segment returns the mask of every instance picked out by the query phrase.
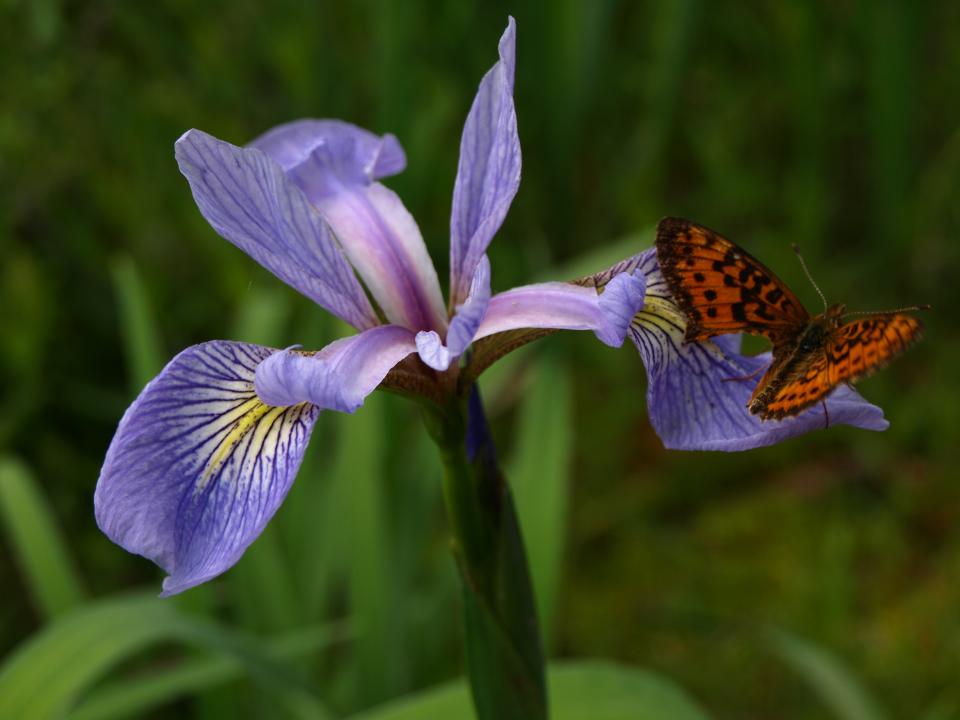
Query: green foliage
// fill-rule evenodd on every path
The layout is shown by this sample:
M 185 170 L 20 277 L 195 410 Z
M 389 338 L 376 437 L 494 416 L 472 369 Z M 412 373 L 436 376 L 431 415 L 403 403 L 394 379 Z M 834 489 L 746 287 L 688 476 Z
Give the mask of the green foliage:
M 772 634 L 771 643 L 776 654 L 805 680 L 838 720 L 883 720 L 884 716 L 875 700 L 871 698 L 849 671 L 827 651 L 788 633 L 778 632 Z
M 77 571 L 72 562 L 61 531 L 33 477 L 28 468 L 16 460 L 0 457 L 0 513 L 9 543 L 13 549 L 31 595 L 43 617 L 51 618 L 71 609 L 83 601 L 85 594 Z
M 0 67 L 15 68 L 0 88 L 0 440 L 1 464 L 0 638 L 2 677 L 51 683 L 35 697 L 0 692 L 0 702 L 34 702 L 84 717 L 275 718 L 284 692 L 235 653 L 151 629 L 123 614 L 108 622 L 99 598 L 160 583 L 156 568 L 108 543 L 92 520 L 92 494 L 103 455 L 123 410 L 151 375 L 182 347 L 214 337 L 317 348 L 344 331 L 218 236 L 203 221 L 173 160 L 172 143 L 192 126 L 241 144 L 274 124 L 299 117 L 339 117 L 401 138 L 410 167 L 389 182 L 412 211 L 445 278 L 450 198 L 462 121 L 510 11 L 518 22 L 517 106 L 524 161 L 522 188 L 490 250 L 495 289 L 586 274 L 645 247 L 660 215 L 684 215 L 722 231 L 764 259 L 813 308 L 816 301 L 788 247 L 797 241 L 827 296 L 861 310 L 930 301 L 927 340 L 861 388 L 893 422 L 884 435 L 837 428 L 746 455 L 666 453 L 644 418 L 644 373 L 631 347 L 615 352 L 582 335 L 555 336 L 498 363 L 482 381 L 490 417 L 516 495 L 552 656 L 599 656 L 654 669 L 688 689 L 718 717 L 820 717 L 845 676 L 876 692 L 888 717 L 953 718 L 960 703 L 956 672 L 960 595 L 960 445 L 960 325 L 953 310 L 960 301 L 960 93 L 960 5 L 954 2 L 811 3 L 794 0 L 731 4 L 665 0 L 535 3 L 162 1 L 151 3 L 0 2 L 9 40 L 0 45 Z M 248 638 L 266 662 L 294 668 L 334 717 L 455 678 L 462 671 L 458 586 L 446 539 L 438 460 L 414 411 L 396 397 L 374 397 L 354 417 L 322 415 L 299 478 L 273 523 L 232 572 L 171 602 L 137 606 L 160 627 L 182 614 Z M 786 628 L 818 649 L 794 663 L 771 663 L 764 627 Z M 45 670 L 21 670 L 25 650 L 43 641 Z M 846 673 L 809 659 L 843 656 Z M 324 630 L 344 616 L 355 619 L 352 632 Z M 68 624 L 86 616 L 99 623 L 99 632 Z
M 705 720 L 708 716 L 682 691 L 670 680 L 648 671 L 595 662 L 554 664 L 549 670 L 550 703 L 554 720 L 657 720 Z M 351 718 L 351 720 L 468 720 L 473 717 L 468 688 L 460 681 L 387 705 Z
M 565 539 L 571 464 L 574 453 L 574 424 L 571 382 L 567 368 L 550 357 L 538 357 L 537 368 L 526 388 L 517 423 L 516 450 L 507 471 L 513 490 L 527 554 L 532 571 L 539 618 L 548 645 L 554 619 L 556 599 L 559 589 Z
M 0 717 L 44 719 L 62 717 L 85 690 L 110 669 L 149 646 L 165 640 L 194 644 L 242 663 L 249 672 L 276 691 L 285 707 L 299 718 L 325 718 L 327 714 L 310 689 L 285 667 L 277 664 L 254 643 L 234 633 L 178 613 L 173 604 L 153 597 L 131 597 L 92 602 L 47 627 L 9 657 L 0 671 Z

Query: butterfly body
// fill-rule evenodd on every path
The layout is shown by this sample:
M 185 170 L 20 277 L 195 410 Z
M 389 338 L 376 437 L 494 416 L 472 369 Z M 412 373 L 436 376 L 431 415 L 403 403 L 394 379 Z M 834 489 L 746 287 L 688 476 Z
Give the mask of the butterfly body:
M 764 420 L 792 416 L 821 401 L 838 383 L 851 383 L 880 368 L 918 339 L 923 329 L 918 319 L 900 312 L 870 314 L 844 324 L 845 307 L 837 303 L 821 314 L 812 317 L 788 287 L 749 253 L 709 229 L 686 220 L 666 217 L 657 227 L 657 252 L 661 270 L 675 301 L 687 317 L 685 342 L 703 341 L 720 334 L 745 332 L 766 337 L 772 342 L 772 363 L 754 390 L 747 407 Z

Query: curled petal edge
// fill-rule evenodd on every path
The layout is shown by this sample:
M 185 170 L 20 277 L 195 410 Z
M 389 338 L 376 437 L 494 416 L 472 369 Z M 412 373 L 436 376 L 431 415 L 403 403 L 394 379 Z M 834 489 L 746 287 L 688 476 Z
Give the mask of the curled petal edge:
M 491 298 L 490 283 L 490 262 L 485 254 L 477 266 L 466 301 L 458 307 L 447 331 L 446 344 L 435 331 L 420 331 L 416 337 L 417 349 L 420 357 L 426 365 L 437 371 L 445 371 L 453 361 L 463 353 L 472 341 L 486 313 Z
M 261 401 L 270 406 L 288 406 L 308 402 L 320 408 L 352 413 L 362 405 L 365 398 L 379 385 L 394 366 L 417 349 L 413 333 L 405 328 L 393 325 L 386 325 L 367 330 L 357 335 L 335 341 L 314 354 L 292 349 L 276 353 L 262 362 L 256 369 L 255 386 L 256 392 Z
M 504 331 L 529 328 L 577 330 L 592 330 L 603 343 L 613 347 L 620 347 L 625 339 L 632 317 L 644 306 L 645 281 L 642 275 L 624 272 L 613 277 L 602 289 L 602 294 L 596 288 L 561 282 L 542 283 L 512 289 L 491 298 L 486 314 L 477 331 L 474 341 Z

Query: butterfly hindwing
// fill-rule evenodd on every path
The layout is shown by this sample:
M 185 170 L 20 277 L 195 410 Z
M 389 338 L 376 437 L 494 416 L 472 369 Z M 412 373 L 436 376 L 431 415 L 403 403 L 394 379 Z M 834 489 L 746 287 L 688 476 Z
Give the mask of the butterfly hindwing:
M 770 270 L 744 250 L 708 228 L 677 218 L 665 218 L 658 224 L 656 246 L 661 270 L 674 298 L 687 315 L 688 323 L 685 337 L 687 341 L 703 340 L 716 335 L 741 331 L 766 336 L 776 345 L 785 338 L 794 337 L 809 323 L 809 315 L 795 295 Z
M 835 385 L 844 382 L 853 382 L 883 367 L 922 336 L 923 324 L 915 317 L 899 313 L 866 316 L 840 326 L 834 330 L 826 347 L 830 382 Z
M 772 419 L 779 419 L 797 414 L 821 400 L 836 386 L 829 378 L 829 368 L 826 353 L 820 352 L 793 359 L 793 366 L 787 374 L 775 361 L 765 376 L 758 384 L 749 405 L 750 411 L 765 420 Z

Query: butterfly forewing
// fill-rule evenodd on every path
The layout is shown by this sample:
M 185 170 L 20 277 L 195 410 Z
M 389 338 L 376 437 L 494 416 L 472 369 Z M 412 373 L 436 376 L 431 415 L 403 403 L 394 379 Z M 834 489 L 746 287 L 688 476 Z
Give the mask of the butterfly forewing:
M 656 245 L 660 267 L 675 300 L 688 317 L 688 323 L 685 337 L 687 341 L 703 340 L 719 334 L 745 332 L 766 336 L 777 346 L 789 338 L 796 337 L 810 321 L 810 316 L 796 297 L 770 270 L 744 250 L 708 228 L 679 218 L 665 218 L 658 224 Z
M 812 319 L 795 295 L 770 270 L 744 250 L 706 227 L 679 218 L 665 218 L 658 224 L 656 245 L 660 268 L 676 304 L 683 310 L 687 320 L 685 341 L 703 341 L 720 334 L 744 332 L 765 336 L 772 342 L 772 364 L 758 384 L 747 407 L 763 419 L 780 419 L 797 414 L 826 397 L 839 383 L 852 382 L 881 368 L 919 338 L 923 327 L 918 319 L 902 313 L 871 314 L 839 326 L 843 306 L 834 306 Z
M 826 355 L 829 366 L 829 382 L 834 385 L 844 382 L 852 382 L 883 367 L 922 336 L 923 324 L 913 316 L 897 313 L 865 316 L 836 328 L 832 333 L 826 348 Z

